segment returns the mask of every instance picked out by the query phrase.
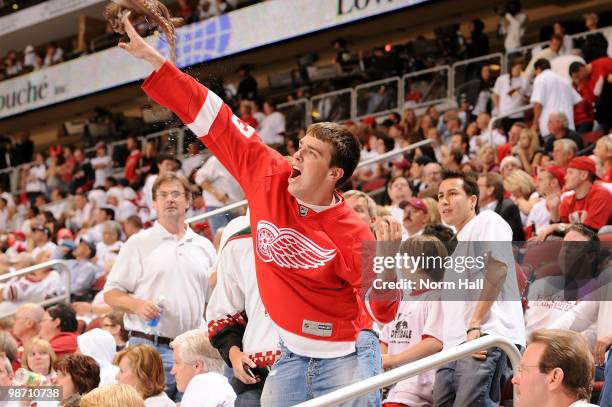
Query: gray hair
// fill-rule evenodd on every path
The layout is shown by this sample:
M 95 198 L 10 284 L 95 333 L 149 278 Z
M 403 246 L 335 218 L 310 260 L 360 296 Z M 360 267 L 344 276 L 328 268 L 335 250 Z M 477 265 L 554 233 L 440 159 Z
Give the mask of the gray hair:
M 104 227 L 109 229 L 110 231 L 116 235 L 119 240 L 121 237 L 122 232 L 122 228 L 119 222 L 115 221 L 105 221 L 104 223 Z
M 555 141 L 554 140 L 553 146 L 557 144 L 560 144 L 565 152 L 571 153 L 575 156 L 577 154 L 578 148 L 576 142 L 570 139 L 559 139 Z
M 569 124 L 569 121 L 567 115 L 563 112 L 555 112 L 554 114 L 556 117 L 562 124 L 564 128 L 568 128 Z
M 2 331 L 0 333 L 0 352 L 4 353 L 11 363 L 17 359 L 17 354 L 18 350 L 16 341 L 9 333 Z
M 190 363 L 203 360 L 209 372 L 223 373 L 223 369 L 224 363 L 218 351 L 214 348 L 210 342 L 207 331 L 198 329 L 194 329 L 186 332 L 176 337 L 170 344 L 170 348 L 179 350 L 181 357 L 185 362 Z
M 2 363 L 7 373 L 7 375 L 12 377 L 14 372 L 13 371 L 12 365 L 11 362 L 8 357 L 4 356 L 2 356 Z
M 33 320 L 38 323 L 40 323 L 44 317 L 44 308 L 40 304 L 32 303 L 25 303 L 20 306 L 17 310 L 23 309 L 27 315 L 27 317 Z

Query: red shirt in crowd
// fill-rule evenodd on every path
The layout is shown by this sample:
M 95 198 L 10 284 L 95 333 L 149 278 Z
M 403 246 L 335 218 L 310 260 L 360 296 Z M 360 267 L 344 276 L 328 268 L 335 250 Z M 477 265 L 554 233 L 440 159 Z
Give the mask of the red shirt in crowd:
M 62 356 L 72 354 L 76 352 L 78 347 L 77 340 L 78 332 L 61 332 L 51 340 L 50 344 L 56 355 L 58 359 Z
M 593 185 L 587 195 L 582 199 L 576 199 L 576 194 L 572 194 L 564 198 L 560 203 L 559 212 L 562 223 L 582 223 L 591 228 L 597 230 L 606 225 L 611 223 L 612 211 L 612 194 L 604 187 L 597 185 Z
M 137 167 L 142 154 L 139 149 L 132 150 L 125 163 L 124 176 L 126 180 L 131 183 L 137 180 L 138 176 L 136 172 Z

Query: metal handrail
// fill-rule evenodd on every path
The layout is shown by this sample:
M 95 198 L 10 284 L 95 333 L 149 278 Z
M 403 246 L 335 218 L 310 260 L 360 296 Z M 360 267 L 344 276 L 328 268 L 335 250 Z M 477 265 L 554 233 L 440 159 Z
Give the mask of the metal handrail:
M 529 104 L 519 108 L 515 109 L 498 116 L 492 117 L 488 125 L 487 129 L 489 136 L 489 144 L 493 147 L 493 136 L 492 131 L 494 123 L 499 120 L 521 112 L 527 111 L 532 109 L 534 105 L 533 104 Z
M 455 69 L 460 66 L 468 65 L 472 64 L 476 62 L 489 60 L 493 58 L 499 57 L 500 61 L 501 73 L 506 73 L 506 68 L 504 65 L 504 55 L 500 52 L 496 52 L 498 53 L 494 53 L 482 56 L 456 62 L 451 65 L 451 74 L 452 78 L 451 82 L 453 94 L 451 95 L 456 96 L 454 93 L 456 85 L 456 76 Z
M 495 347 L 500 348 L 509 358 L 515 374 L 518 374 L 518 368 L 520 364 L 521 354 L 517 347 L 507 339 L 499 335 L 493 335 L 485 336 L 462 344 L 455 347 L 399 367 L 378 375 L 347 386 L 309 401 L 297 405 L 296 407 L 326 407 L 336 405 L 353 399 L 417 375 L 442 366 L 453 361 L 468 357 L 475 352 Z
M 452 99 L 452 94 L 453 90 L 452 85 L 452 70 L 450 65 L 444 65 L 409 73 L 402 76 L 402 93 L 405 93 L 406 80 L 411 78 L 429 74 L 437 73 L 438 72 L 447 71 L 447 87 L 446 98 L 425 102 L 422 103 L 430 103 L 435 102 L 442 101 L 446 99 Z M 404 97 L 402 97 L 402 107 L 405 103 Z
M 431 139 L 426 139 L 410 145 L 401 149 L 390 151 L 377 157 L 366 160 L 360 161 L 356 168 L 359 168 L 373 164 L 404 153 L 433 142 Z M 185 220 L 185 224 L 190 224 L 200 222 L 209 218 L 247 205 L 249 201 L 243 200 L 225 206 L 206 213 L 194 216 Z
M 306 113 L 312 117 L 312 112 L 315 106 L 315 103 L 321 100 L 332 97 L 338 95 L 349 94 L 350 96 L 349 117 L 340 120 L 346 120 L 354 118 L 356 114 L 356 111 L 354 111 L 354 92 L 353 88 L 345 88 L 338 90 L 334 91 L 316 95 L 310 98 L 310 111 Z
M 396 109 L 388 109 L 368 114 L 358 115 L 357 105 L 358 99 L 358 93 L 360 90 L 370 88 L 379 85 L 384 85 L 388 83 L 397 83 L 397 96 L 396 94 L 397 109 L 401 108 L 403 100 L 402 91 L 404 84 L 401 77 L 396 76 L 386 78 L 362 84 L 355 87 L 351 88 L 352 104 L 352 115 L 351 119 L 358 120 L 371 115 L 375 113 L 388 113 L 392 112 Z
M 70 302 L 71 290 L 71 269 L 65 261 L 59 260 L 51 260 L 46 262 L 38 264 L 9 273 L 0 275 L 0 283 L 3 283 L 16 277 L 20 277 L 43 269 L 54 267 L 59 267 L 65 272 L 66 286 L 64 293 L 51 298 L 46 299 L 39 303 L 41 306 L 45 306 L 63 302 Z M 9 313 L 0 315 L 0 319 L 14 315 L 16 312 Z

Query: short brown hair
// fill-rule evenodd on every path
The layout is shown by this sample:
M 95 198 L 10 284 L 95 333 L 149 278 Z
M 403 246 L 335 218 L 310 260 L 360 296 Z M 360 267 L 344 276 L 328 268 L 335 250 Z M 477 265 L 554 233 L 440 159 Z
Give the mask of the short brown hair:
M 131 346 L 121 351 L 116 355 L 113 363 L 118 366 L 123 358 L 127 357 L 130 362 L 133 371 L 139 383 L 139 391 L 143 394 L 143 398 L 146 399 L 162 392 L 165 386 L 165 376 L 162 359 L 158 352 L 152 347 L 148 345 L 140 344 L 139 345 Z
M 595 366 L 594 359 L 591 353 L 589 345 L 582 335 L 573 331 L 565 330 L 550 329 L 536 331 L 531 334 L 529 340 L 530 343 L 541 343 L 547 345 L 539 363 L 539 370 L 543 373 L 547 373 L 556 368 L 560 368 L 563 372 L 563 384 L 568 392 L 569 392 L 580 400 L 585 399 L 590 399 Z
M 115 384 L 97 388 L 82 397 L 80 407 L 97 407 L 101 406 L 110 407 L 145 407 L 144 401 L 135 389 L 129 385 L 121 384 Z
M 418 235 L 410 238 L 402 243 L 399 250 L 399 254 L 406 254 L 412 257 L 419 257 L 439 259 L 442 260 L 439 262 L 433 261 L 430 267 L 422 267 L 422 269 L 429 277 L 435 281 L 441 281 L 444 275 L 445 270 L 443 265 L 444 259 L 449 255 L 446 247 L 440 239 L 432 235 Z
M 331 122 L 315 123 L 308 127 L 307 133 L 317 139 L 328 143 L 332 145 L 332 151 L 330 163 L 330 167 L 338 167 L 343 169 L 344 173 L 342 177 L 337 181 L 336 186 L 340 186 L 351 177 L 360 159 L 360 145 L 357 139 L 346 126 Z
M 120 326 L 120 333 L 122 340 L 127 342 L 129 338 L 128 333 L 125 329 L 124 324 L 124 313 L 121 311 L 115 310 L 104 315 L 103 318 L 108 318 L 113 326 Z
M 186 178 L 174 172 L 168 172 L 157 176 L 152 188 L 152 196 L 154 201 L 156 198 L 157 191 L 162 184 L 177 181 L 183 186 L 184 191 L 186 199 L 190 201 L 191 195 L 190 185 Z
M 70 376 L 76 390 L 80 395 L 85 394 L 99 386 L 100 380 L 100 368 L 97 362 L 91 357 L 83 355 L 72 354 L 61 358 L 54 363 L 54 369 Z

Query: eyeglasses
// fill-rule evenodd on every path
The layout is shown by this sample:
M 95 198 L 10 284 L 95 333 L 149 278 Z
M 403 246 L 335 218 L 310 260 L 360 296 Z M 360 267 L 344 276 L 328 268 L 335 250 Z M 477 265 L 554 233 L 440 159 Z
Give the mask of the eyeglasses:
M 107 324 L 102 324 L 102 327 L 107 327 L 105 328 L 117 326 L 115 324 L 111 324 L 105 323 Z
M 180 197 L 185 195 L 185 192 L 177 191 L 169 191 L 171 192 L 165 191 L 164 191 L 157 192 L 157 196 L 163 199 L 167 199 L 170 195 L 173 199 L 177 199 Z

